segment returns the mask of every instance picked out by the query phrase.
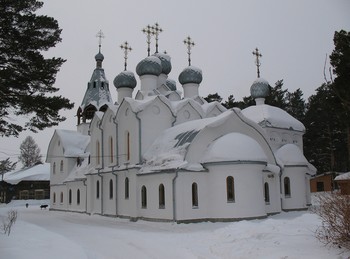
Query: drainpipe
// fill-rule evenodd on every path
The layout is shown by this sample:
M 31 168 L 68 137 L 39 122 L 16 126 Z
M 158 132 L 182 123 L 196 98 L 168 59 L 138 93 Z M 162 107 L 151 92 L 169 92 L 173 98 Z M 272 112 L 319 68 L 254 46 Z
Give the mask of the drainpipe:
M 85 211 L 87 214 L 87 205 L 88 193 L 87 188 L 88 190 L 86 182 L 88 180 L 83 180 L 83 184 L 85 187 L 85 197 L 86 195 L 85 204 Z
M 116 205 L 115 212 L 117 217 L 118 215 L 118 176 L 116 172 L 115 174 L 113 167 L 112 170 L 112 174 L 115 175 L 115 181 L 116 179 L 115 183 L 116 181 L 115 186 L 115 207 Z
M 103 178 L 100 172 L 101 169 L 98 169 L 98 173 L 97 174 L 101 179 L 101 183 L 100 188 L 101 192 L 100 193 L 100 197 L 99 195 L 101 202 L 100 202 L 101 204 L 101 215 L 103 215 Z
M 172 188 L 173 188 L 172 190 L 173 194 L 172 192 L 173 198 L 173 220 L 175 223 L 177 219 L 176 210 L 176 180 L 178 176 L 178 173 L 179 169 L 178 167 L 175 171 L 175 176 L 172 181 Z

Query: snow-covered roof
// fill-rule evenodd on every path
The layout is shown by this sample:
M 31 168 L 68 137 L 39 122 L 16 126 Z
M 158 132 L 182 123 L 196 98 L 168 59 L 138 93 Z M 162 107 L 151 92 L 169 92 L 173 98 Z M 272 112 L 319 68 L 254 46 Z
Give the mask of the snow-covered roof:
M 83 157 L 87 156 L 86 150 L 90 142 L 90 136 L 84 135 L 79 132 L 70 130 L 62 130 L 58 129 L 54 132 L 56 132 L 60 139 L 64 154 L 65 157 Z
M 277 128 L 290 129 L 298 131 L 305 131 L 304 125 L 285 111 L 277 107 L 272 106 L 264 104 L 260 104 L 262 105 L 257 105 L 251 106 L 241 111 L 243 114 L 250 119 L 264 127 L 273 127 Z
M 76 164 L 75 165 L 72 170 L 64 181 L 65 182 L 81 180 L 86 179 L 86 173 L 89 172 L 89 167 L 90 165 L 87 158 L 86 158 L 84 159 L 83 159 L 80 165 Z
M 348 173 L 344 173 L 334 178 L 336 179 L 333 179 L 337 181 L 342 180 L 350 180 L 350 172 L 346 172 Z
M 185 159 L 188 147 L 199 132 L 206 127 L 215 127 L 225 122 L 231 115 L 232 111 L 228 111 L 214 117 L 190 121 L 177 125 L 164 131 L 153 143 L 144 155 L 145 163 L 143 167 L 140 171 L 140 173 L 178 168 L 181 168 L 191 170 L 203 170 L 202 166 L 198 164 L 189 164 Z
M 203 158 L 201 162 L 205 163 L 212 162 L 237 161 L 258 161 L 267 162 L 267 157 L 262 148 L 254 139 L 248 136 L 241 133 L 230 133 L 223 136 L 211 143 L 205 152 Z
M 308 165 L 309 163 L 305 157 L 300 149 L 300 148 L 293 144 L 287 144 L 285 145 L 284 145 L 275 152 L 275 155 L 277 159 L 279 164 L 284 167 L 284 166 L 289 165 Z
M 45 164 L 41 164 L 33 166 L 29 168 L 25 168 L 18 171 L 15 171 L 4 174 L 4 181 L 11 184 L 15 185 L 22 181 L 49 181 L 50 179 L 50 164 L 46 163 Z

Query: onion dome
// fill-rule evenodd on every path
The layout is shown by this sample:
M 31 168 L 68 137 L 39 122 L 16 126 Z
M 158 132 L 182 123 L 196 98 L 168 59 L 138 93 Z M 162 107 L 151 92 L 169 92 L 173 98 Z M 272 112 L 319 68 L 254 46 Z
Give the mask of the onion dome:
M 255 98 L 253 99 L 260 98 L 265 98 L 269 95 L 270 91 L 270 87 L 268 81 L 264 80 L 266 79 L 258 78 L 253 83 L 250 89 L 251 97 Z
M 196 67 L 192 66 L 189 66 L 183 70 L 180 74 L 178 80 L 179 78 L 179 82 L 183 85 L 188 83 L 192 83 L 199 84 L 202 82 L 202 70 Z
M 161 61 L 158 57 L 153 56 L 149 56 L 139 62 L 136 68 L 136 72 L 139 76 L 146 75 L 153 75 L 158 76 L 161 74 L 162 70 Z
M 171 71 L 172 67 L 171 63 L 171 59 L 169 55 L 160 53 L 155 53 L 154 56 L 158 57 L 160 59 L 162 68 L 162 72 L 161 73 L 168 75 Z
M 129 88 L 133 89 L 135 88 L 137 83 L 135 78 L 134 73 L 133 73 L 129 71 L 124 71 L 122 72 L 116 76 L 113 82 L 114 84 L 117 89 L 125 87 L 125 88 Z
M 166 86 L 168 86 L 171 91 L 176 91 L 176 81 L 171 79 L 167 79 L 166 82 Z
M 100 51 L 99 53 L 95 55 L 95 60 L 98 61 L 103 61 L 104 59 L 104 57 L 102 53 Z

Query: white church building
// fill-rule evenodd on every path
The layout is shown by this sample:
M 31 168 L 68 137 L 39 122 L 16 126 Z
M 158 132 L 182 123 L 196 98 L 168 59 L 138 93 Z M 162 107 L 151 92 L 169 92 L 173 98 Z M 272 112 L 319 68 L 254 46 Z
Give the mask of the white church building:
M 182 89 L 177 88 L 175 81 L 168 78 L 171 68 L 171 58 L 166 54 L 161 54 L 157 52 L 139 61 L 136 71 L 141 83 L 139 92 L 133 93 L 137 83 L 133 72 L 124 71 L 116 76 L 113 82 L 118 94 L 118 101 L 114 103 L 109 90 L 109 82 L 106 78 L 102 64 L 104 57 L 100 52 L 95 56 L 96 67 L 88 84 L 84 98 L 77 112 L 77 130 L 55 130 L 48 148 L 46 162 L 50 164 L 50 210 L 68 211 L 145 220 L 184 222 L 213 221 L 229 221 L 260 218 L 283 211 L 307 209 L 310 204 L 309 178 L 317 171 L 303 156 L 303 135 L 305 131 L 303 124 L 281 109 L 263 103 L 269 92 L 269 83 L 260 78 L 253 82 L 250 91 L 257 104 L 242 110 L 236 108 L 228 110 L 217 102 L 208 103 L 200 95 L 199 90 L 203 71 L 189 64 L 177 77 Z

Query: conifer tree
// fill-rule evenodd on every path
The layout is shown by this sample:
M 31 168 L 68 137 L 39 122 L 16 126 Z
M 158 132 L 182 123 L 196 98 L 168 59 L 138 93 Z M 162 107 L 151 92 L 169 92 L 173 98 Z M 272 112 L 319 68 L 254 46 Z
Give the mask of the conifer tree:
M 24 130 L 30 130 L 36 132 L 45 128 L 56 125 L 60 122 L 66 119 L 58 114 L 61 109 L 70 109 L 74 106 L 68 99 L 53 94 L 60 89 L 53 87 L 57 72 L 65 60 L 61 58 L 44 58 L 43 53 L 61 41 L 60 35 L 62 30 L 59 28 L 58 23 L 54 18 L 43 15 L 39 15 L 35 12 L 42 7 L 43 2 L 32 0 L 0 0 L 0 47 L 0 136 L 8 136 L 12 135 L 16 136 Z

